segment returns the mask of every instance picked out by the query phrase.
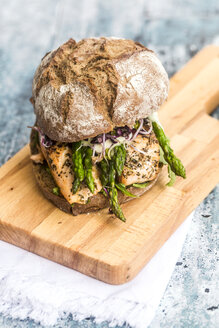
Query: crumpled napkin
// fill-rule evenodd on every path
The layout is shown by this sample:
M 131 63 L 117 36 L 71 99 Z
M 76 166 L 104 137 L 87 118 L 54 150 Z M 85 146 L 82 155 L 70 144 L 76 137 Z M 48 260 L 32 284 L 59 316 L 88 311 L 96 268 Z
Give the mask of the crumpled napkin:
M 58 319 L 63 317 L 71 313 L 75 320 L 82 320 L 90 316 L 94 317 L 97 323 L 107 320 L 110 322 L 110 326 L 121 325 L 125 322 L 134 328 L 146 328 L 150 323 L 154 316 L 162 296 L 173 271 L 176 261 L 179 256 L 191 221 L 192 213 L 171 237 L 138 275 L 131 281 L 125 284 L 114 286 L 101 282 L 48 260 L 4 242 L 0 241 L 0 312 L 7 316 L 14 318 L 24 319 L 28 317 L 44 325 L 52 325 L 56 323 Z

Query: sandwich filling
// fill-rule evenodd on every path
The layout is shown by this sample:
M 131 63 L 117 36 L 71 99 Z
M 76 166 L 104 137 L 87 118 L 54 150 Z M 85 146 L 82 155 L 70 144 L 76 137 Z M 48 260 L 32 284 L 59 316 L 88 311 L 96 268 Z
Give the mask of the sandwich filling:
M 88 203 L 90 198 L 100 192 L 109 198 L 110 208 L 121 221 L 126 221 L 118 201 L 118 190 L 130 197 L 137 197 L 129 192 L 129 186 L 141 188 L 145 187 L 148 183 L 156 178 L 159 172 L 159 167 L 164 164 L 168 165 L 168 169 L 170 180 L 169 185 L 172 185 L 175 180 L 175 175 L 179 175 L 185 178 L 185 170 L 181 162 L 174 154 L 159 122 L 155 116 L 137 121 L 132 129 L 129 126 L 117 127 L 109 133 L 99 135 L 95 137 L 73 143 L 62 143 L 54 141 L 48 138 L 38 126 L 31 127 L 38 132 L 38 147 L 39 153 L 31 156 L 31 159 L 38 164 L 46 161 L 48 165 L 50 172 L 57 186 L 53 191 L 56 194 L 61 194 L 73 207 L 75 203 L 84 204 Z

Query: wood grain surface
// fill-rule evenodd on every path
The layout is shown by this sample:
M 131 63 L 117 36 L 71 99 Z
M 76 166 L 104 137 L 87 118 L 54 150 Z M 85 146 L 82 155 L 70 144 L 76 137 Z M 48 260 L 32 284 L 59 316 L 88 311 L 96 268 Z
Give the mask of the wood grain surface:
M 164 168 L 156 185 L 141 198 L 122 205 L 127 222 L 123 223 L 109 214 L 107 209 L 94 213 L 74 217 L 62 212 L 45 199 L 37 187 L 32 171 L 32 167 L 29 157 L 29 149 L 28 144 L 0 169 L 0 239 L 11 243 L 88 275 L 111 284 L 121 284 L 132 279 L 152 257 L 189 214 L 208 194 L 214 187 L 219 180 L 219 122 L 208 115 L 219 102 L 218 78 L 219 74 L 219 47 L 209 46 L 196 55 L 188 64 L 171 79 L 170 97 L 160 110 L 160 119 L 165 128 L 166 133 L 171 137 L 171 144 L 185 165 L 187 172 L 187 180 L 178 178 L 176 184 L 171 188 L 165 186 L 168 179 L 166 170 Z

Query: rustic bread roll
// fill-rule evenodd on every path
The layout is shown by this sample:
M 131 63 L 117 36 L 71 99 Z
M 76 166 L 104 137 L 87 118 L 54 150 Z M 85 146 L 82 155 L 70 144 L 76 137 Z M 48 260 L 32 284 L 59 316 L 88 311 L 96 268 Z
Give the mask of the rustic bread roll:
M 57 206 L 61 210 L 74 215 L 91 212 L 99 210 L 103 208 L 109 207 L 109 201 L 102 193 L 98 193 L 98 194 L 91 197 L 89 203 L 85 204 L 79 204 L 75 203 L 73 208 L 62 195 L 55 195 L 52 190 L 56 185 L 51 175 L 46 168 L 48 168 L 47 164 L 37 164 L 32 161 L 33 170 L 37 183 L 45 196 L 48 199 Z M 129 187 L 128 190 L 137 196 L 141 196 L 143 194 L 153 186 L 156 182 L 159 174 L 155 177 L 157 178 L 150 182 L 148 186 L 144 188 Z M 36 131 L 32 130 L 30 140 L 30 147 L 31 155 L 37 154 L 38 152 L 36 139 L 38 138 Z M 133 199 L 135 199 L 126 196 L 118 190 L 118 199 L 120 204 L 124 203 Z
M 162 65 L 154 53 L 139 43 L 129 40 L 102 37 L 98 38 L 85 39 L 77 43 L 72 38 L 57 49 L 51 52 L 44 57 L 36 71 L 33 82 L 32 97 L 38 124 L 51 139 L 63 142 L 73 142 L 111 131 L 114 126 L 122 126 L 126 125 L 133 126 L 136 120 L 146 117 L 158 109 L 168 96 L 168 76 Z

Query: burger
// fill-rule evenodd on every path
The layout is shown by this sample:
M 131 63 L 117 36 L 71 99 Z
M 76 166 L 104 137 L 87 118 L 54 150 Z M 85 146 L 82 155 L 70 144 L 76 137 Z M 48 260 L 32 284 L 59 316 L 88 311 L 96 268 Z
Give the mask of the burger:
M 33 171 L 37 182 L 46 198 L 53 202 L 60 209 L 74 215 L 96 211 L 106 207 L 120 220 L 126 221 L 122 211 L 121 204 L 142 195 L 151 188 L 156 182 L 163 165 L 167 165 L 170 179 L 168 185 L 173 185 L 176 175 L 186 178 L 185 170 L 182 163 L 175 155 L 161 125 L 158 120 L 157 111 L 168 95 L 169 82 L 167 74 L 155 53 L 139 43 L 131 40 L 101 37 L 84 39 L 79 42 L 71 39 L 58 48 L 46 54 L 42 59 L 35 73 L 33 80 L 31 101 L 36 115 L 36 123 L 32 127 L 30 140 L 31 158 L 33 165 Z

